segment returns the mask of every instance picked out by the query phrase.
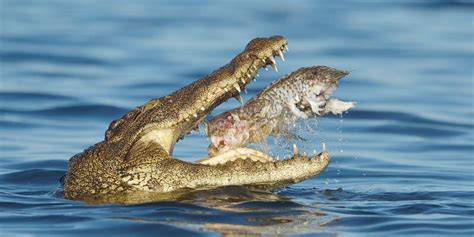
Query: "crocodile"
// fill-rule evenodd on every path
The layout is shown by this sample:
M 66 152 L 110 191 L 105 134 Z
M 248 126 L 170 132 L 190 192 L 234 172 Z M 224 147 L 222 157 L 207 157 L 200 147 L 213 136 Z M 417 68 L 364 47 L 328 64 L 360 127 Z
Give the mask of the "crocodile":
M 105 133 L 105 139 L 70 158 L 67 171 L 63 181 L 64 198 L 76 200 L 87 200 L 109 196 L 133 195 L 135 193 L 170 193 L 188 189 L 203 189 L 221 186 L 236 185 L 279 187 L 302 181 L 321 173 L 329 164 L 330 156 L 326 149 L 312 155 L 300 154 L 296 146 L 292 157 L 284 160 L 277 160 L 262 152 L 244 147 L 249 141 L 242 141 L 240 147 L 234 147 L 214 153 L 210 152 L 210 157 L 194 162 L 187 162 L 172 157 L 175 144 L 202 123 L 212 125 L 213 121 L 206 123 L 206 116 L 220 104 L 231 98 L 240 98 L 240 93 L 257 75 L 259 69 L 271 66 L 277 71 L 275 57 L 279 56 L 284 61 L 283 52 L 288 51 L 288 41 L 280 35 L 264 38 L 256 38 L 250 41 L 242 52 L 237 55 L 227 64 L 198 80 L 166 96 L 154 99 L 128 112 L 120 118 L 111 122 Z M 306 77 L 317 78 L 326 82 L 332 88 L 346 72 L 326 67 L 318 67 L 307 70 Z M 319 113 L 318 110 L 309 109 L 314 100 L 295 101 L 303 113 Z M 280 81 L 287 80 L 301 74 L 295 73 Z M 207 135 L 213 137 L 212 132 Z M 253 104 L 252 100 L 247 103 Z

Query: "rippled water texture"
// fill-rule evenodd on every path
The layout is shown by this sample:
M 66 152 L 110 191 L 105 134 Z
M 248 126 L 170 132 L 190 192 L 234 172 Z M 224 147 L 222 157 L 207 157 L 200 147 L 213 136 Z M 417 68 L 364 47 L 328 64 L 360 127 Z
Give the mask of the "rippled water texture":
M 273 234 L 373 236 L 402 235 L 474 235 L 473 90 L 473 24 L 474 6 L 466 1 L 387 1 L 383 3 L 316 1 L 244 1 L 217 4 L 213 1 L 191 1 L 179 4 L 174 1 L 33 1 L 1 0 L 0 57 L 1 61 L 0 114 L 0 236 L 49 235 L 112 236 L 177 235 Z M 358 101 L 357 108 L 342 117 L 330 117 L 297 125 L 308 140 L 298 142 L 303 149 L 311 151 L 325 141 L 333 156 L 331 163 L 322 175 L 284 189 L 267 192 L 251 191 L 241 187 L 227 187 L 201 192 L 190 193 L 176 201 L 158 202 L 139 205 L 93 205 L 64 199 L 58 193 L 59 179 L 65 172 L 68 158 L 102 139 L 109 122 L 152 98 L 165 95 L 195 80 L 228 62 L 252 37 L 280 34 L 288 37 L 290 50 L 284 63 L 279 63 L 279 72 L 261 71 L 261 78 L 249 86 L 248 99 L 275 79 L 302 66 L 325 65 L 351 71 L 335 94 L 341 99 Z M 194 133 L 176 146 L 175 156 L 192 162 L 206 155 L 207 142 L 202 133 Z M 270 150 L 276 154 L 288 154 L 292 141 L 270 140 Z M 214 114 L 234 107 L 238 104 L 232 101 L 219 107 Z

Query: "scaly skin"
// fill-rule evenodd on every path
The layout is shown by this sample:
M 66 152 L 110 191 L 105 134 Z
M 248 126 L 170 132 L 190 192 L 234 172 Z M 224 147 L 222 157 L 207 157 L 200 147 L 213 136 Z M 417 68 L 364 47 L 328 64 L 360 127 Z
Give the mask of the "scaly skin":
M 232 97 L 238 96 L 240 91 L 255 77 L 258 69 L 268 65 L 275 66 L 273 56 L 281 55 L 281 50 L 286 48 L 287 42 L 281 35 L 267 38 L 257 38 L 248 43 L 244 51 L 238 55 L 228 64 L 199 80 L 167 96 L 152 100 L 126 114 L 121 118 L 112 122 L 106 132 L 104 140 L 76 155 L 70 159 L 67 173 L 64 180 L 64 196 L 69 199 L 85 200 L 93 198 L 128 195 L 141 192 L 160 193 L 172 192 L 184 188 L 205 188 L 226 185 L 265 185 L 272 186 L 285 185 L 306 179 L 322 172 L 329 162 L 329 155 L 326 151 L 314 156 L 310 159 L 304 155 L 294 154 L 292 159 L 266 162 L 254 161 L 252 155 L 238 155 L 238 159 L 219 165 L 209 165 L 190 163 L 172 158 L 172 151 L 175 143 L 198 125 L 216 106 Z

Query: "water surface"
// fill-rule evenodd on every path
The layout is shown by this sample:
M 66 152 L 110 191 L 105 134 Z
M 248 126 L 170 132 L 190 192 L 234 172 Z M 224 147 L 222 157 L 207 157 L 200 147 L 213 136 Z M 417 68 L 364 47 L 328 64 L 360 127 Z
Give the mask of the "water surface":
M 474 235 L 474 201 L 473 118 L 474 113 L 473 56 L 473 4 L 460 1 L 408 1 L 376 3 L 364 2 L 294 1 L 288 6 L 286 1 L 269 2 L 239 1 L 234 3 L 155 1 L 29 1 L 1 0 L 0 5 L 0 78 L 0 232 L 6 236 L 24 235 L 53 236 L 75 235 L 102 236 L 192 235 L 211 236 L 231 234 L 277 234 L 334 236 L 441 235 Z M 282 34 L 290 41 L 285 63 L 279 63 L 279 72 L 261 71 L 259 80 L 251 84 L 244 98 L 248 99 L 275 79 L 302 66 L 324 65 L 351 71 L 336 93 L 340 99 L 358 101 L 357 108 L 341 118 L 334 116 L 299 125 L 307 140 L 296 142 L 305 150 L 321 149 L 321 142 L 325 141 L 334 158 L 324 174 L 287 188 L 268 192 L 258 192 L 239 187 L 227 187 L 190 194 L 178 201 L 156 202 L 138 205 L 94 205 L 63 199 L 58 193 L 59 179 L 65 172 L 69 157 L 101 140 L 110 121 L 152 98 L 165 95 L 195 80 L 228 62 L 252 37 Z M 192 162 L 206 155 L 207 141 L 202 133 L 195 133 L 176 145 L 175 156 Z M 289 154 L 292 141 L 270 140 L 269 145 L 275 154 Z M 231 101 L 217 108 L 215 114 L 238 106 L 236 102 Z

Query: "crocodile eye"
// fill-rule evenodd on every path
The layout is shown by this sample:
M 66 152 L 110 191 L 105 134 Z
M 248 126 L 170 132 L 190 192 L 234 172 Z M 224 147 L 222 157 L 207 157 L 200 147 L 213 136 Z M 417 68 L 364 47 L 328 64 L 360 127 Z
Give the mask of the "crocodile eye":
M 123 122 L 123 119 L 118 119 L 113 121 L 112 121 L 109 126 L 109 130 L 113 130 L 114 129 L 120 124 Z
M 123 120 L 124 119 L 118 119 L 113 121 L 112 121 L 109 126 L 105 134 L 105 136 L 106 140 L 110 140 L 113 135 L 116 128 L 121 124 L 122 124 Z

